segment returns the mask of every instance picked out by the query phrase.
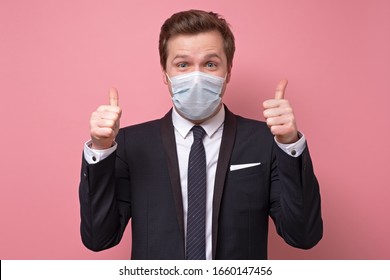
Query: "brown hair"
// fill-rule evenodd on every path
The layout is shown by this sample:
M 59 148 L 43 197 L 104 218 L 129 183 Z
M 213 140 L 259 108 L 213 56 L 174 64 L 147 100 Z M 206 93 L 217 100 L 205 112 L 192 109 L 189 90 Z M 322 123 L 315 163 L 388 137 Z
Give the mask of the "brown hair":
M 228 70 L 230 70 L 232 66 L 235 49 L 235 43 L 234 36 L 229 27 L 229 25 L 224 18 L 217 14 L 212 12 L 207 12 L 199 10 L 191 10 L 175 13 L 165 21 L 161 28 L 159 40 L 159 45 L 160 63 L 164 70 L 166 69 L 167 55 L 167 44 L 169 39 L 175 35 L 184 34 L 196 34 L 216 30 L 220 32 L 224 41 L 224 49 L 227 59 Z

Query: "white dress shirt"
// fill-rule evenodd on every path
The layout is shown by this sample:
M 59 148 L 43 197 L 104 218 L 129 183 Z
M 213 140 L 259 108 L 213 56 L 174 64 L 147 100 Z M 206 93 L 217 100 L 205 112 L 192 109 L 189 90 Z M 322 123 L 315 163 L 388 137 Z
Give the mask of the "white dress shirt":
M 212 209 L 215 178 L 220 146 L 223 132 L 223 126 L 225 115 L 224 105 L 220 111 L 212 118 L 201 124 L 206 133 L 203 142 L 205 148 L 207 177 L 206 186 L 206 259 L 212 260 Z M 178 156 L 178 160 L 180 175 L 183 206 L 185 237 L 186 239 L 187 211 L 188 211 L 187 190 L 187 182 L 188 162 L 191 146 L 193 142 L 193 135 L 191 129 L 194 124 L 180 116 L 174 108 L 172 111 L 172 120 L 174 128 Z M 94 150 L 90 148 L 91 141 L 87 141 L 84 146 L 84 157 L 89 164 L 94 164 L 104 159 L 116 150 L 117 144 L 106 150 Z M 291 156 L 296 157 L 301 155 L 306 146 L 306 141 L 304 135 L 300 134 L 300 138 L 296 143 L 290 144 L 283 144 L 276 142 L 279 147 Z
M 206 259 L 211 260 L 212 258 L 212 210 L 214 187 L 215 178 L 219 152 L 222 136 L 225 111 L 222 105 L 222 109 L 211 119 L 201 124 L 206 133 L 203 139 L 203 144 L 205 149 L 206 157 L 206 229 Z M 190 150 L 193 142 L 193 134 L 191 130 L 194 125 L 193 123 L 181 117 L 174 108 L 172 115 L 172 120 L 175 130 L 175 135 L 177 147 L 178 159 L 181 183 L 182 198 L 183 202 L 184 220 L 185 236 L 186 238 L 187 218 L 188 205 L 187 194 L 188 194 L 187 185 L 188 163 Z

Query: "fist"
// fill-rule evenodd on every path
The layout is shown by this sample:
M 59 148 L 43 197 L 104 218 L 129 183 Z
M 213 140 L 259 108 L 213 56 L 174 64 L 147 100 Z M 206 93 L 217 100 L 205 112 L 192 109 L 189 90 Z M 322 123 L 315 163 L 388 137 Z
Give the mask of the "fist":
M 109 105 L 103 105 L 99 107 L 96 111 L 92 113 L 90 120 L 90 131 L 92 143 L 92 149 L 97 149 L 101 150 L 110 148 L 112 145 L 116 136 L 118 133 L 120 126 L 121 109 L 118 102 L 118 91 L 114 88 L 110 88 L 109 95 Z
M 276 98 L 268 100 L 263 103 L 264 111 L 263 113 L 267 124 L 270 129 L 272 134 L 277 137 L 276 139 L 279 143 L 288 144 L 298 141 L 298 132 L 294 115 L 293 110 L 288 100 L 284 99 L 285 94 L 285 90 L 287 86 L 288 80 L 281 80 L 276 88 L 275 97 Z

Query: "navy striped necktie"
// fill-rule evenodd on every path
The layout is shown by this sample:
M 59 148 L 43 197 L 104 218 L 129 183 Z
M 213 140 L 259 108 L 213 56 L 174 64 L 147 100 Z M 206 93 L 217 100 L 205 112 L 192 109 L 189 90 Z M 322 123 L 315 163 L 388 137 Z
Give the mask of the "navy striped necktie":
M 186 259 L 195 260 L 205 259 L 205 234 L 206 202 L 206 163 L 205 150 L 203 144 L 203 139 L 205 132 L 201 126 L 195 126 L 192 128 L 194 139 L 189 156 L 188 173 L 188 203 L 187 226 L 186 251 Z

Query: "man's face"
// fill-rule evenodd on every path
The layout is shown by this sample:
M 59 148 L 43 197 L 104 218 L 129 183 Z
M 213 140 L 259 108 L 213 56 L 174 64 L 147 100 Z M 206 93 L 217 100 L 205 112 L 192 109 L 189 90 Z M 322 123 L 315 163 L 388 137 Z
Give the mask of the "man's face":
M 166 65 L 166 71 L 163 70 L 164 83 L 168 85 L 171 95 L 172 95 L 170 83 L 165 74 L 165 72 L 171 77 L 196 71 L 199 71 L 224 78 L 226 75 L 226 81 L 221 93 L 221 97 L 223 96 L 226 85 L 230 79 L 230 71 L 228 74 L 227 60 L 223 45 L 223 39 L 221 35 L 218 31 L 210 31 L 193 35 L 183 34 L 175 36 L 169 39 L 167 46 L 167 51 L 168 55 Z

